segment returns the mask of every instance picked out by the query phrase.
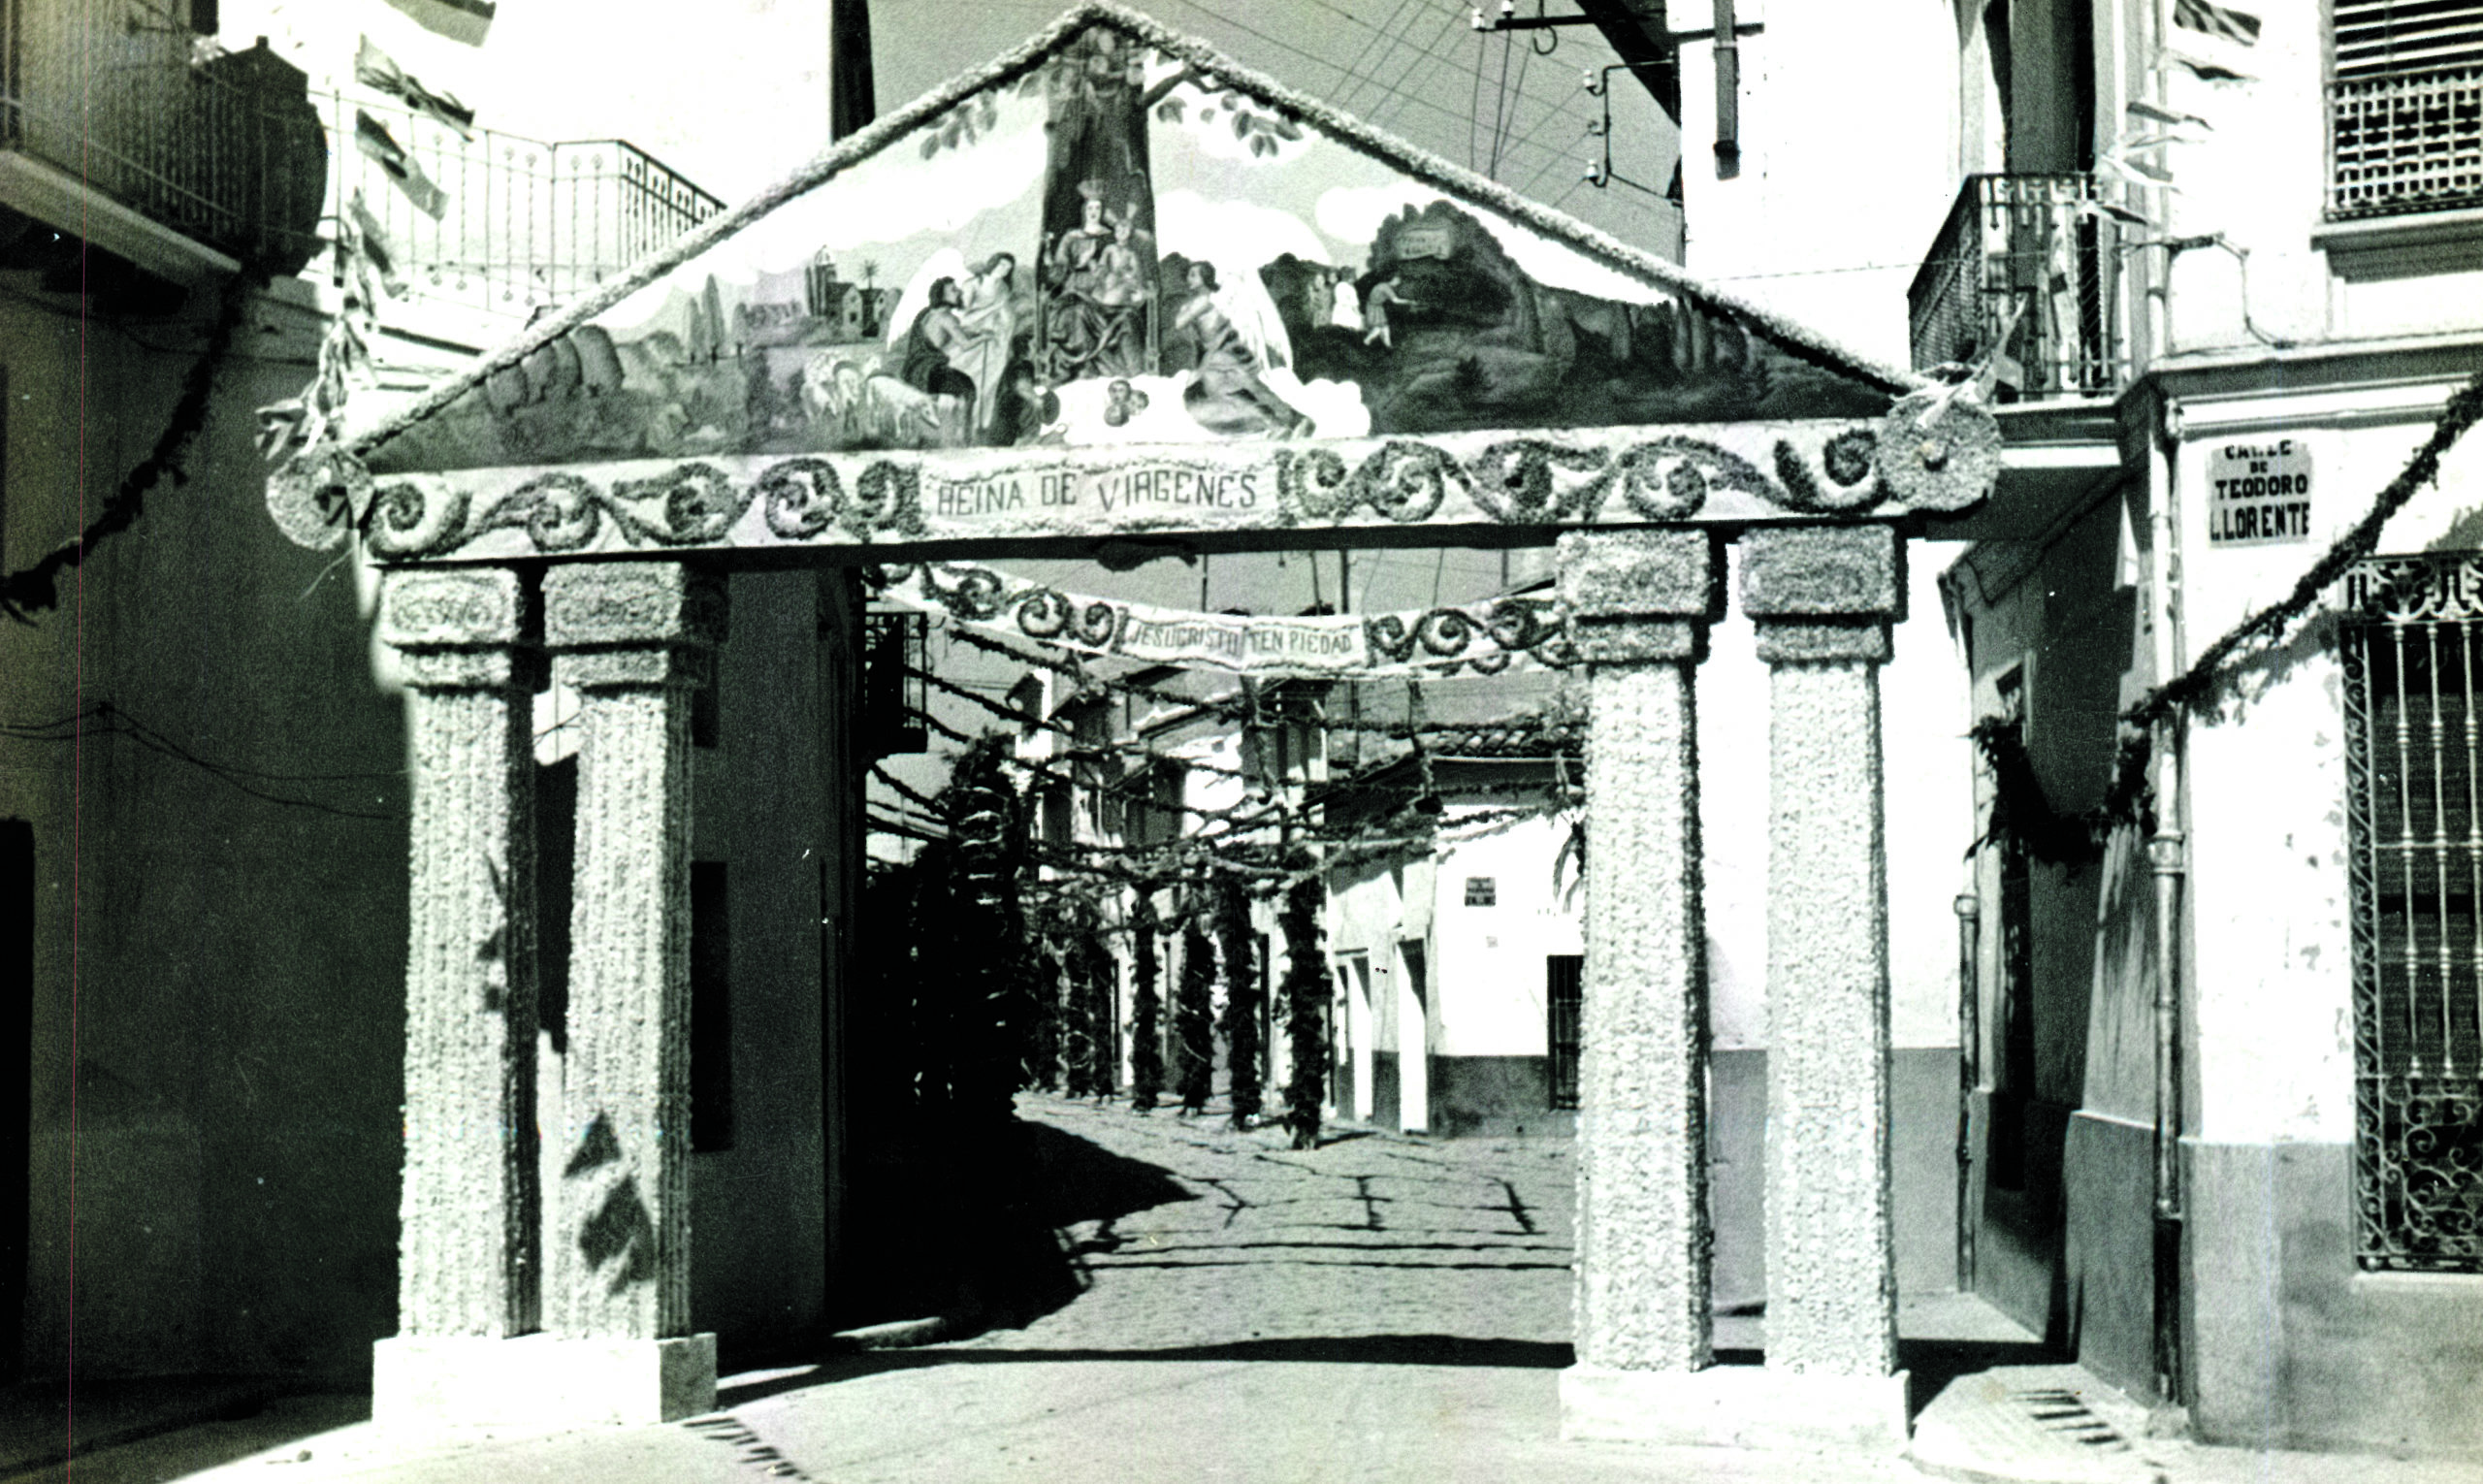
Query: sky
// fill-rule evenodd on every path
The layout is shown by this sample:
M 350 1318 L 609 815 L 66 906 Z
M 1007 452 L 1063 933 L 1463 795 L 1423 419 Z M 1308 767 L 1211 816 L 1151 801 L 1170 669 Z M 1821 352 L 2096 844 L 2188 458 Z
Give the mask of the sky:
M 504 0 L 481 48 L 433 35 L 381 0 L 224 0 L 221 41 L 238 50 L 262 35 L 319 88 L 350 83 L 357 42 L 365 35 L 428 86 L 476 109 L 478 125 L 540 141 L 624 138 L 731 204 L 755 194 L 827 144 L 828 0 L 702 0 L 695 7 L 635 0 Z M 1617 60 L 1591 27 L 1488 37 L 1470 29 L 1471 0 L 1247 0 L 1246 4 L 1141 0 L 1132 7 L 1215 46 L 1242 63 L 1639 245 L 1661 249 L 1677 230 L 1678 215 L 1657 197 L 1617 183 L 1597 189 L 1583 180 L 1600 103 L 1584 92 L 1584 72 Z M 1070 7 L 1057 0 L 873 0 L 876 100 L 887 111 L 1012 49 Z M 1661 189 L 1676 156 L 1674 128 L 1643 92 L 1624 84 L 1613 92 L 1615 172 Z

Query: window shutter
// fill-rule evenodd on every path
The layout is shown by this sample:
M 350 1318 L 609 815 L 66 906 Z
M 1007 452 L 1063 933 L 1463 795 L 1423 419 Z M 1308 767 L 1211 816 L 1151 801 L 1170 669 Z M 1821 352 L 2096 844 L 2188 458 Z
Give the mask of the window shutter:
M 2332 0 L 2336 78 L 2345 80 L 2460 67 L 2483 67 L 2483 4 L 2475 0 Z

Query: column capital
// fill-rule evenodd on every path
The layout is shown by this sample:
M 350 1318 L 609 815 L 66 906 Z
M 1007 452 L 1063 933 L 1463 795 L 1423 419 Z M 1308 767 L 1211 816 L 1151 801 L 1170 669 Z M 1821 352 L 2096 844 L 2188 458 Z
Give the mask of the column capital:
M 544 577 L 546 645 L 554 654 L 555 678 L 578 688 L 697 686 L 707 679 L 708 662 L 726 627 L 726 584 L 720 575 L 672 562 L 568 565 L 552 568 Z
M 1565 532 L 1558 540 L 1559 591 L 1569 614 L 1572 639 L 1581 657 L 1591 664 L 1674 662 L 1698 659 L 1706 626 L 1722 613 L 1723 562 L 1716 538 L 1704 530 L 1655 530 Z
M 498 690 L 527 686 L 532 653 L 528 596 L 519 573 L 506 567 L 395 569 L 383 573 L 378 633 L 403 659 L 407 683 L 422 690 Z
M 1757 627 L 1758 656 L 1770 663 L 1884 661 L 1890 656 L 1888 623 L 1904 615 L 1902 543 L 1893 528 L 1883 525 L 1763 527 L 1744 533 L 1740 602 Z

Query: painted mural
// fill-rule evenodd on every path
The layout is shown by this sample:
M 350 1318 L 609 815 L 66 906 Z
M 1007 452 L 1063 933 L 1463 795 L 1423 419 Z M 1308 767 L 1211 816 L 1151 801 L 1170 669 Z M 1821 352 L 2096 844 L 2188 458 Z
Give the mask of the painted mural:
M 747 226 L 373 451 L 373 473 L 647 459 L 1385 436 L 1475 431 L 1879 416 L 1889 391 L 1793 352 L 1738 321 L 1439 188 L 1121 30 L 1101 23 L 1072 35 L 1023 77 L 991 87 Z

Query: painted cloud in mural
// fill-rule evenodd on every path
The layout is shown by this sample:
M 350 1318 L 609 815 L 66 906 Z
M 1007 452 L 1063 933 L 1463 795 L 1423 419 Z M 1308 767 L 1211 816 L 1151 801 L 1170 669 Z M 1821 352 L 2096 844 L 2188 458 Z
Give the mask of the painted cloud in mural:
M 1021 80 L 984 90 L 721 242 L 384 447 L 373 467 L 447 468 L 654 457 L 1308 437 L 1877 414 L 1886 395 L 1764 339 L 1739 323 L 1436 185 L 1104 25 L 1075 35 Z

